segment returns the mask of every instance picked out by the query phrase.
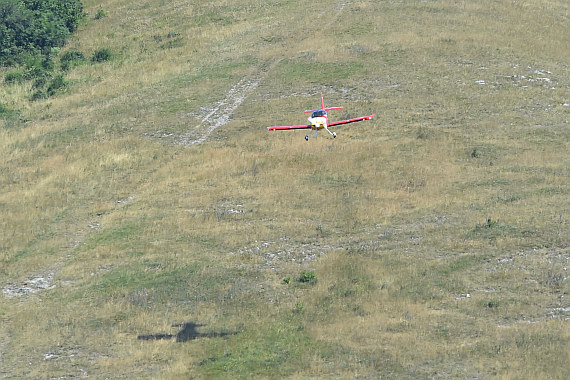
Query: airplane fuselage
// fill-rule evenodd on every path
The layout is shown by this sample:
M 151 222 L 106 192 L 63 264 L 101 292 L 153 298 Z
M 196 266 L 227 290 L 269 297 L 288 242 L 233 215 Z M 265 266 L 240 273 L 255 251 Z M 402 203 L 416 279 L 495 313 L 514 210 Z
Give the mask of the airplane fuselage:
M 314 130 L 320 130 L 328 127 L 328 116 L 326 111 L 321 109 L 320 110 L 316 110 L 312 113 L 311 117 L 308 118 L 308 120 L 311 125 L 311 129 Z
M 308 120 L 311 124 L 311 129 L 316 130 L 320 130 L 326 127 L 328 123 L 327 124 L 328 121 L 326 117 L 319 117 L 315 118 L 309 118 Z

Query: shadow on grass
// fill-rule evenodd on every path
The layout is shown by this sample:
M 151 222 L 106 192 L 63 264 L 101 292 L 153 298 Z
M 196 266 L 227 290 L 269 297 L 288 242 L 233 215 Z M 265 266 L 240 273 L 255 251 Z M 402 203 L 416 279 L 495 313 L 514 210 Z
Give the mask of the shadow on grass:
M 197 331 L 196 328 L 204 325 L 191 322 L 177 324 L 171 327 L 182 327 L 182 330 L 175 334 L 158 334 L 140 335 L 136 338 L 139 340 L 159 340 L 176 338 L 176 342 L 185 342 L 199 338 L 206 337 L 210 338 L 223 337 L 230 335 L 234 335 L 238 332 L 208 332 L 202 333 Z

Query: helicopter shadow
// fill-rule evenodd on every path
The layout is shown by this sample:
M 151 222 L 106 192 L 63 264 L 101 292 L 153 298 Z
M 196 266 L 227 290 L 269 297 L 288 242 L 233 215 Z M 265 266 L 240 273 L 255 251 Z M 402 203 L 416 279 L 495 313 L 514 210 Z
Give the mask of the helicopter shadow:
M 220 332 L 216 331 L 204 332 L 200 332 L 196 330 L 197 328 L 205 325 L 201 324 L 197 324 L 192 322 L 187 322 L 185 323 L 172 325 L 172 327 L 183 327 L 177 334 L 157 334 L 141 335 L 137 336 L 137 340 L 144 340 L 148 341 L 153 340 L 163 340 L 176 338 L 176 342 L 185 342 L 197 339 L 198 338 L 210 338 L 225 337 L 231 335 L 236 335 L 238 332 L 230 332 L 224 331 Z

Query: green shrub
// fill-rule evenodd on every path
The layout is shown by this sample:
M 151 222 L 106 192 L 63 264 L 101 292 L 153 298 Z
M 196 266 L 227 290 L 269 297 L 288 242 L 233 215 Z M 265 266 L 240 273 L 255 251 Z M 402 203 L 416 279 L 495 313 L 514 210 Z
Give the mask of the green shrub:
M 101 48 L 103 49 L 99 49 L 94 52 L 92 57 L 91 60 L 93 63 L 99 63 L 103 62 L 108 61 L 112 58 L 112 52 L 107 48 Z
M 305 310 L 305 305 L 301 302 L 297 302 L 294 307 L 293 309 L 293 313 L 298 314 L 302 314 Z
M 315 273 L 312 271 L 302 271 L 298 279 L 299 282 L 304 283 L 313 284 L 317 282 L 317 279 Z
M 4 104 L 0 103 L 0 118 L 4 118 L 8 116 L 10 112 L 10 111 Z
M 60 90 L 66 87 L 67 83 L 64 78 L 62 74 L 60 74 L 53 78 L 50 82 L 48 86 L 47 91 L 48 96 L 52 96 L 54 95 Z
M 83 53 L 79 51 L 75 50 L 69 50 L 61 56 L 60 61 L 61 66 L 62 70 L 66 71 L 73 67 L 77 66 L 83 63 L 86 59 Z
M 34 82 L 32 86 L 35 89 L 39 89 L 44 88 L 47 83 L 47 77 L 45 76 L 38 76 L 34 81 Z
M 47 15 L 60 21 L 63 26 L 70 32 L 72 32 L 76 30 L 79 24 L 84 17 L 83 6 L 80 0 L 60 0 L 56 1 L 52 0 L 23 0 L 24 6 L 39 18 Z
M 4 104 L 0 102 L 0 120 L 5 120 L 5 126 L 7 127 L 11 127 L 17 123 L 18 119 L 18 112 L 8 107 Z
M 54 65 L 53 60 L 49 57 L 34 53 L 26 54 L 22 55 L 23 77 L 24 80 L 36 80 L 40 78 L 47 78 L 51 77 L 54 69 Z
M 473 158 L 479 158 L 483 155 L 482 154 L 481 150 L 477 148 L 473 148 L 473 149 L 470 155 Z
M 5 74 L 5 82 L 9 84 L 23 83 L 21 82 L 25 81 L 25 79 L 23 73 L 18 71 L 12 71 L 14 72 L 9 72 Z
M 94 17 L 94 20 L 99 20 L 106 17 L 106 13 L 105 12 L 102 8 L 103 7 L 99 7 L 99 8 L 96 13 Z
M 48 96 L 45 90 L 43 89 L 38 89 L 38 90 L 34 92 L 31 96 L 30 100 L 33 101 L 35 101 L 43 99 L 47 99 Z

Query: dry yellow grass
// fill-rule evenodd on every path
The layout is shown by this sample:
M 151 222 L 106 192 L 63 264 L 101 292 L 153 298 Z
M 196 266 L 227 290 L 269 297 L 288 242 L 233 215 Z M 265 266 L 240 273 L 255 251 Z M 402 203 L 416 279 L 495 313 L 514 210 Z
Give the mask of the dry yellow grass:
M 9 378 L 113 377 L 120 378 L 568 378 L 568 369 L 569 152 L 568 115 L 568 4 L 563 2 L 325 1 L 256 2 L 255 1 L 85 2 L 89 18 L 66 48 L 89 54 L 104 46 L 115 55 L 108 63 L 80 65 L 67 73 L 68 91 L 46 100 L 29 103 L 30 84 L 1 87 L 0 103 L 19 112 L 16 118 L 0 118 L 0 287 L 0 375 Z M 302 132 L 267 133 L 266 125 L 305 122 L 303 110 L 316 107 L 322 90 L 327 105 L 342 105 L 345 109 L 331 112 L 332 119 L 375 113 L 376 119 L 340 128 L 334 140 L 323 134 L 305 143 Z M 183 338 L 183 323 L 199 323 L 197 339 Z M 108 16 L 100 20 L 91 19 L 100 5 Z M 302 273 L 315 275 L 317 282 L 304 282 Z

